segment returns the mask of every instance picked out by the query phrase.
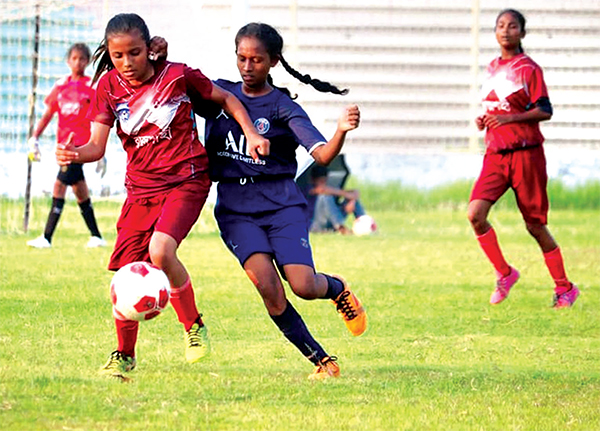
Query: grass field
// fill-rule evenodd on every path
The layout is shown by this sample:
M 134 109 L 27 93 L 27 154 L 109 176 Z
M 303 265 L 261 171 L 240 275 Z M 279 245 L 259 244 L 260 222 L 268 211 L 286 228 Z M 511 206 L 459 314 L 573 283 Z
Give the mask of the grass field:
M 32 209 L 31 230 L 27 235 L 18 232 L 22 217 L 22 203 L 3 201 L 0 227 L 0 430 L 551 430 L 596 430 L 600 428 L 600 221 L 598 209 L 560 209 L 551 211 L 550 228 L 563 250 L 569 276 L 580 285 L 582 295 L 571 310 L 551 309 L 552 284 L 536 244 L 528 235 L 514 205 L 494 209 L 491 218 L 509 261 L 521 271 L 522 277 L 505 303 L 492 307 L 488 302 L 494 283 L 494 273 L 476 243 L 465 216 L 465 208 L 455 204 L 387 211 L 371 202 L 380 232 L 372 237 L 313 236 L 311 240 L 318 270 L 345 275 L 366 306 L 371 326 L 362 337 L 352 338 L 328 301 L 305 301 L 290 297 L 315 336 L 330 353 L 339 356 L 341 378 L 317 383 L 306 380 L 313 367 L 285 340 L 268 317 L 257 293 L 220 241 L 208 210 L 181 249 L 180 256 L 193 276 L 199 307 L 210 330 L 213 351 L 209 360 L 189 366 L 183 358 L 182 330 L 171 307 L 156 319 L 141 325 L 138 347 L 138 368 L 131 373 L 135 381 L 126 384 L 102 378 L 96 373 L 116 344 L 108 294 L 110 274 L 105 268 L 111 249 L 85 249 L 88 235 L 74 202 L 68 202 L 51 250 L 29 250 L 24 243 L 42 231 L 49 201 L 37 200 Z M 113 202 L 97 202 L 95 206 L 101 228 L 111 246 L 114 242 L 114 223 L 120 206 Z

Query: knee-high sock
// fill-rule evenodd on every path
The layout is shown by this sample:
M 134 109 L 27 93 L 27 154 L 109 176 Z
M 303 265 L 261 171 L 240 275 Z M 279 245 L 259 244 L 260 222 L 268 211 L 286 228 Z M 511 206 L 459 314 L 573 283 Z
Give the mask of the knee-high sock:
M 503 256 L 495 231 L 494 231 L 493 227 L 484 234 L 476 237 L 482 249 L 494 267 L 497 272 L 503 276 L 510 274 L 510 267 Z
M 102 238 L 99 230 L 97 224 L 92 204 L 91 203 L 91 199 L 88 199 L 79 203 L 80 211 L 92 236 Z
M 325 274 L 321 274 L 324 275 L 327 281 L 328 287 L 326 295 L 324 298 L 329 299 L 335 299 L 344 291 L 344 287 L 343 282 L 338 279 L 332 276 Z
M 171 303 L 176 312 L 179 321 L 183 324 L 186 331 L 188 331 L 195 322 L 199 321 L 200 326 L 204 325 L 201 319 L 195 303 L 195 296 L 190 277 L 188 280 L 180 287 L 171 286 L 171 298 L 170 296 Z
M 135 357 L 135 349 L 139 326 L 139 321 L 121 320 L 115 317 L 115 323 L 118 340 L 118 350 L 124 354 L 130 356 Z
M 571 284 L 568 279 L 566 273 L 564 266 L 564 263 L 560 247 L 557 247 L 553 250 L 543 254 L 544 256 L 545 263 L 555 283 L 555 293 L 559 295 L 571 289 Z
M 45 227 L 44 236 L 48 242 L 51 242 L 54 231 L 57 225 L 62 213 L 65 202 L 65 199 L 53 197 L 51 209 L 48 216 L 47 222 Z
M 315 364 L 328 355 L 319 344 L 311 335 L 301 317 L 288 300 L 286 308 L 282 314 L 277 316 L 270 316 L 275 323 L 287 339 L 298 348 L 303 355 Z

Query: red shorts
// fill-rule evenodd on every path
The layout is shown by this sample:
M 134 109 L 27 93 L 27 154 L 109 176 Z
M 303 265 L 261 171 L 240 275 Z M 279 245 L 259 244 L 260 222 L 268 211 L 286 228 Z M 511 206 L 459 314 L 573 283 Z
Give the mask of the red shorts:
M 485 200 L 495 203 L 510 187 L 514 191 L 517 203 L 525 221 L 531 223 L 547 224 L 547 219 L 549 206 L 547 192 L 547 180 L 546 161 L 543 146 L 539 146 L 520 149 L 504 153 L 490 153 L 485 155 L 482 170 L 479 177 L 476 181 L 469 200 Z
M 211 183 L 207 174 L 201 174 L 200 178 L 185 182 L 165 192 L 150 198 L 134 198 L 128 197 L 123 206 L 117 225 L 117 240 L 107 269 L 115 271 L 130 262 L 143 261 L 150 262 L 149 246 L 152 235 L 156 231 L 167 234 L 176 240 L 178 244 L 186 237 L 197 220 L 208 195 Z

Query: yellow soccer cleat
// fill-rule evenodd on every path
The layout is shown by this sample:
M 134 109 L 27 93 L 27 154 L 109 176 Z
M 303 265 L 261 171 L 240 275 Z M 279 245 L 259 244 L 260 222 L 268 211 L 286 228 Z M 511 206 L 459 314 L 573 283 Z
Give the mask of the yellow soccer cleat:
M 186 361 L 189 363 L 194 363 L 207 356 L 210 352 L 210 343 L 207 329 L 205 325 L 201 326 L 197 322 L 192 325 L 191 330 L 186 331 L 184 336 L 186 345 L 185 352 Z
M 124 374 L 134 369 L 136 365 L 136 358 L 126 355 L 119 351 L 116 350 L 111 353 L 107 362 L 99 371 L 100 374 L 109 377 L 117 378 L 123 381 L 130 381 L 130 379 Z

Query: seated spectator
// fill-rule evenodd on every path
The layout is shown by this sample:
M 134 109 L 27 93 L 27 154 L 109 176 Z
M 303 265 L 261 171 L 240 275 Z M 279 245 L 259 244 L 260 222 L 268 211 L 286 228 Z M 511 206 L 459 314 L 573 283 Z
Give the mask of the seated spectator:
M 327 177 L 328 171 L 326 167 L 315 165 L 311 168 L 310 175 L 310 185 L 307 198 L 309 202 L 309 208 L 312 208 L 312 216 L 310 226 L 310 232 L 323 232 L 334 231 L 343 234 L 352 234 L 352 229 L 345 226 L 346 219 L 350 213 L 356 218 L 366 214 L 359 200 L 359 190 L 345 190 L 341 188 L 333 187 L 327 184 Z

